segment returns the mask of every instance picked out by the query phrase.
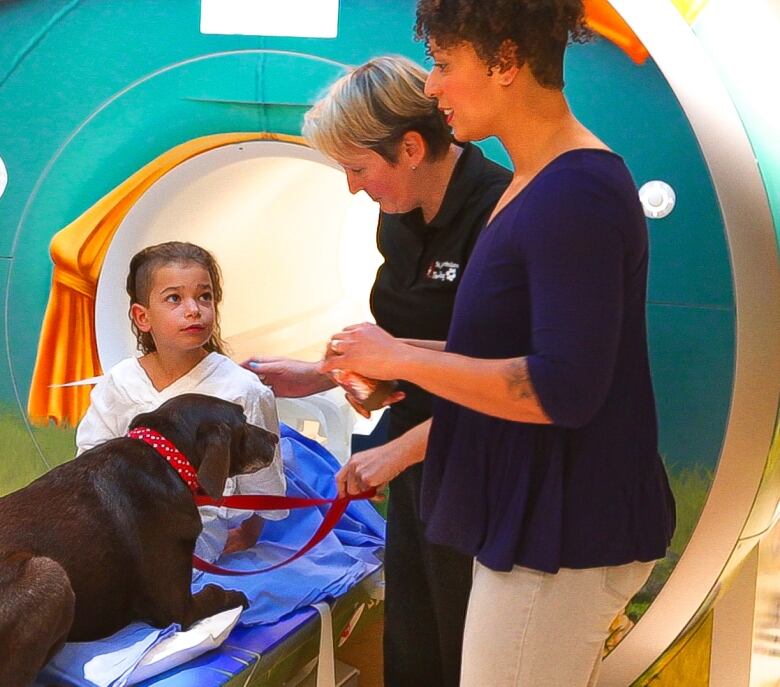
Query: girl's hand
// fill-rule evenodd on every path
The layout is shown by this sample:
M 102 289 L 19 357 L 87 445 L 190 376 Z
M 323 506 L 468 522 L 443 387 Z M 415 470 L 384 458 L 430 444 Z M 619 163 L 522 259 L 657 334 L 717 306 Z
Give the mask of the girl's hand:
M 348 370 L 376 380 L 392 380 L 398 377 L 397 371 L 399 362 L 404 358 L 405 344 L 374 324 L 364 323 L 348 327 L 331 337 L 326 357 L 319 363 L 318 370 L 323 373 L 336 369 Z
M 223 554 L 229 554 L 234 553 L 248 549 L 255 545 L 263 529 L 264 521 L 259 515 L 253 514 L 252 516 L 242 521 L 240 526 L 228 530 L 228 537 L 225 546 L 223 550 Z
M 336 385 L 326 376 L 318 371 L 317 364 L 283 357 L 253 357 L 240 364 L 245 368 L 255 373 L 261 382 L 270 387 L 277 397 L 299 397 L 306 396 L 332 388 Z

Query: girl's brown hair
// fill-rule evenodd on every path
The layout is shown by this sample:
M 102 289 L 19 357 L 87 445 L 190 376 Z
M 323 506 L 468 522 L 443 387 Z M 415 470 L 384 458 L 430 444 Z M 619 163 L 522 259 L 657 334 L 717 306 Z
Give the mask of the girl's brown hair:
M 211 281 L 214 306 L 214 323 L 211 337 L 203 347 L 209 352 L 225 353 L 226 345 L 221 337 L 218 307 L 222 299 L 221 271 L 215 259 L 211 253 L 197 245 L 185 242 L 171 241 L 147 247 L 135 254 L 131 260 L 126 285 L 131 305 L 137 303 L 145 307 L 149 307 L 149 297 L 154 272 L 161 267 L 172 264 L 184 265 L 192 263 L 202 266 L 208 273 Z M 145 354 L 157 351 L 151 332 L 140 331 L 130 315 L 131 328 L 136 338 L 138 349 Z

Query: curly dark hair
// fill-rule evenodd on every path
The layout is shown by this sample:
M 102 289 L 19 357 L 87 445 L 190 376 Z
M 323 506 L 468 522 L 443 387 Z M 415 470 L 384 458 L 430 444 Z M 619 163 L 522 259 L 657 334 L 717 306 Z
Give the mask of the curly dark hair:
M 221 271 L 213 255 L 202 247 L 186 242 L 171 241 L 147 247 L 135 254 L 131 260 L 126 285 L 131 305 L 135 303 L 148 307 L 150 291 L 154 272 L 161 267 L 173 264 L 181 265 L 196 264 L 207 270 L 211 281 L 214 310 L 214 322 L 212 334 L 204 346 L 205 351 L 225 354 L 226 346 L 221 337 L 218 307 L 222 299 Z M 146 355 L 157 350 L 151 333 L 140 331 L 130 315 L 131 328 L 136 338 L 138 349 Z
M 584 42 L 590 38 L 591 32 L 585 25 L 583 0 L 418 0 L 415 31 L 417 38 L 429 43 L 432 38 L 439 47 L 448 48 L 466 42 L 472 44 L 479 57 L 487 63 L 489 72 L 511 60 L 519 66 L 527 64 L 540 85 L 554 89 L 563 88 L 563 54 L 568 41 Z M 514 53 L 507 55 L 507 49 Z

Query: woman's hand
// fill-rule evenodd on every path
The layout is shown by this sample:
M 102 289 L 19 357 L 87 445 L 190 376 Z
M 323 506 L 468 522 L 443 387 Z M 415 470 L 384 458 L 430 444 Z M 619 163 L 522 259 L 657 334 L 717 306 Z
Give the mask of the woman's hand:
M 345 398 L 347 401 L 358 414 L 365 418 L 369 418 L 371 413 L 371 412 L 362 405 L 359 399 L 358 399 L 349 393 L 345 393 Z M 391 393 L 382 401 L 381 406 L 384 407 L 389 406 L 402 400 L 407 396 L 404 391 L 395 391 Z
M 404 456 L 390 449 L 386 445 L 355 453 L 335 476 L 339 496 L 354 495 L 364 492 L 374 487 L 379 490 L 407 467 L 407 462 Z
M 336 385 L 325 375 L 320 373 L 317 368 L 319 364 L 282 357 L 253 357 L 241 363 L 243 367 L 255 373 L 261 382 L 270 387 L 277 397 L 301 397 L 306 396 L 332 388 Z
M 430 419 L 409 430 L 402 435 L 381 446 L 354 454 L 347 463 L 335 475 L 339 496 L 354 495 L 364 492 L 372 488 L 380 489 L 408 467 L 424 459 L 431 423 Z
M 392 380 L 398 377 L 397 371 L 399 361 L 403 359 L 406 345 L 376 325 L 368 323 L 363 323 L 348 327 L 332 336 L 326 356 L 319 364 L 318 369 L 323 374 L 335 369 L 345 369 L 378 380 Z

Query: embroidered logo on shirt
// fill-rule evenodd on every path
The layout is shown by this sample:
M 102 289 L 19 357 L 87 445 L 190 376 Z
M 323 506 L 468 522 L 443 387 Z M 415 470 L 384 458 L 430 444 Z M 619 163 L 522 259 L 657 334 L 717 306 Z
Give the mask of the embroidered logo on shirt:
M 460 266 L 459 264 L 451 261 L 443 261 L 433 260 L 428 267 L 426 274 L 426 278 L 438 281 L 442 281 L 453 282 L 457 279 Z

